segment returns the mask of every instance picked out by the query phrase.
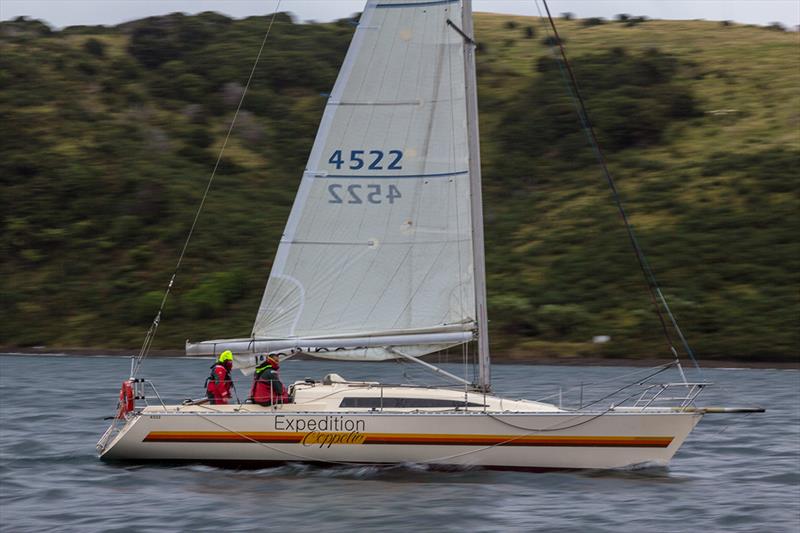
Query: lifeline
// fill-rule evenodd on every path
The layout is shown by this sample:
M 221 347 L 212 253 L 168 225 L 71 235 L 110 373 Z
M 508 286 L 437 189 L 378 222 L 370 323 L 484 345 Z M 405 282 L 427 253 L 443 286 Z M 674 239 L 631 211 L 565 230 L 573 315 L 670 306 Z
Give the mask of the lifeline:
M 345 431 L 349 432 L 356 431 L 362 432 L 365 431 L 365 421 L 346 419 L 342 416 L 326 416 L 322 418 L 294 418 L 283 415 L 276 415 L 274 422 L 274 429 L 282 431 L 295 431 L 299 432 L 308 431 L 327 431 L 340 432 Z

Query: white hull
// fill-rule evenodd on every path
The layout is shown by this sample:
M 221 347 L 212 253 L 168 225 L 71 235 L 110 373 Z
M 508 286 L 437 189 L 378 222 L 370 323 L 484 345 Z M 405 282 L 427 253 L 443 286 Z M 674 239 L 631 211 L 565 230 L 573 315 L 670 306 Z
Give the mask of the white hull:
M 666 465 L 703 415 L 698 413 L 678 412 L 673 410 L 573 412 L 538 403 L 504 400 L 513 411 L 492 411 L 500 398 L 486 397 L 486 408 L 437 410 L 381 410 L 335 408 L 317 411 L 307 410 L 314 402 L 267 407 L 255 405 L 225 406 L 183 406 L 149 407 L 129 418 L 123 428 L 101 451 L 102 459 L 130 461 L 184 461 L 240 465 L 282 462 L 378 464 L 416 463 L 441 468 L 464 468 L 475 467 L 530 470 L 561 469 L 610 469 L 645 464 Z M 464 392 L 394 387 L 381 389 L 385 395 L 404 393 L 410 398 L 420 391 L 464 399 Z M 314 393 L 340 398 L 347 387 L 320 386 L 314 387 Z M 362 389 L 357 392 L 372 392 L 375 399 L 378 387 Z M 485 398 L 477 394 L 470 394 L 469 402 Z

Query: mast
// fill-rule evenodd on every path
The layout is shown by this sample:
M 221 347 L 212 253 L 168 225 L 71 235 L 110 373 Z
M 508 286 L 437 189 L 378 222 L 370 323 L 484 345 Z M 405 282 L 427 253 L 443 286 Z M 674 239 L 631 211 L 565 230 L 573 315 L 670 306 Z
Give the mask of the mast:
M 473 260 L 476 314 L 478 333 L 478 359 L 479 373 L 478 385 L 481 391 L 489 391 L 491 387 L 491 377 L 488 332 L 488 319 L 486 301 L 486 286 L 481 182 L 480 148 L 479 141 L 477 94 L 475 63 L 475 43 L 472 37 L 474 33 L 471 0 L 463 0 L 462 19 L 461 24 L 465 37 L 463 44 L 465 61 L 465 84 L 467 128 L 468 132 L 469 162 Z

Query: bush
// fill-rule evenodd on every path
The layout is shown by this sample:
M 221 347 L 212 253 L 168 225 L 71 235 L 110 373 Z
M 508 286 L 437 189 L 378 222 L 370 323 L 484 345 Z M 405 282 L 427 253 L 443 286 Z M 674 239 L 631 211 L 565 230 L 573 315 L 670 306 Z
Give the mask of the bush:
M 627 27 L 632 27 L 637 25 L 643 23 L 649 19 L 645 16 L 640 16 L 636 17 L 632 17 L 628 19 L 625 23 L 626 28 Z
M 140 70 L 137 64 L 127 56 L 124 57 L 116 58 L 112 61 L 110 70 L 115 73 L 117 78 L 126 81 L 136 80 L 140 74 Z M 130 85 L 127 85 L 122 89 L 126 90 L 130 90 Z
M 96 67 L 93 63 L 86 61 L 82 61 L 77 64 L 77 69 L 82 73 L 88 76 L 92 76 L 96 75 L 97 71 Z
M 533 26 L 526 26 L 525 30 L 525 38 L 529 39 L 535 37 L 536 32 Z
M 174 45 L 169 39 L 167 32 L 161 28 L 156 26 L 150 27 L 146 26 L 136 27 L 131 36 L 128 48 L 128 53 L 135 58 L 145 67 L 151 69 L 155 68 L 168 61 L 177 57 L 177 52 Z
M 518 23 L 515 21 L 507 21 L 504 25 L 505 28 L 508 29 L 515 29 L 518 27 Z
M 576 331 L 577 327 L 588 322 L 589 315 L 581 305 L 571 304 L 561 305 L 549 304 L 539 307 L 536 314 L 538 321 L 542 328 L 545 334 L 551 337 L 560 338 L 567 337 Z
M 702 111 L 700 110 L 696 100 L 691 93 L 685 92 L 680 92 L 673 95 L 672 101 L 670 104 L 669 115 L 674 118 L 678 119 L 695 117 L 702 115 Z
M 5 21 L 0 23 L 0 29 L 13 35 L 48 35 L 52 33 L 52 29 L 44 22 L 40 20 L 32 19 L 26 16 L 19 16 L 11 21 Z
M 541 43 L 546 46 L 557 46 L 561 43 L 563 43 L 567 42 L 566 38 L 562 37 L 560 41 L 558 37 L 552 36 L 548 36 L 543 39 L 542 39 Z
M 202 100 L 206 94 L 208 88 L 205 80 L 196 74 L 187 73 L 180 75 L 175 81 L 175 90 L 174 97 L 191 102 L 198 102 Z
M 216 273 L 202 282 L 196 287 L 187 292 L 181 301 L 184 311 L 189 317 L 197 319 L 218 317 L 224 315 L 225 308 L 241 296 L 245 288 L 245 279 L 241 272 L 237 271 Z
M 94 38 L 91 38 L 84 42 L 83 48 L 86 52 L 94 56 L 99 57 L 105 57 L 105 45 L 100 41 Z
M 661 137 L 661 133 L 669 119 L 669 115 L 661 112 L 655 107 L 658 103 L 651 99 L 631 94 L 627 90 L 609 92 L 604 98 L 593 105 L 591 111 L 591 116 L 603 146 L 611 150 L 620 150 L 631 146 L 653 144 Z
M 136 298 L 132 307 L 128 315 L 128 322 L 133 325 L 149 324 L 159 310 L 164 293 L 160 291 L 149 291 Z
M 784 193 L 798 190 L 797 182 L 792 173 L 800 166 L 800 152 L 781 148 L 777 148 L 754 153 L 735 153 L 719 152 L 711 155 L 701 168 L 701 175 L 707 177 L 731 175 L 757 177 L 756 183 L 763 192 L 770 193 Z
M 201 125 L 198 125 L 186 131 L 185 135 L 183 137 L 189 145 L 203 149 L 208 148 L 213 140 L 212 136 L 208 132 L 206 128 Z
M 605 24 L 607 22 L 601 17 L 592 17 L 584 20 L 580 24 L 584 27 L 589 27 L 601 25 Z
M 570 12 L 565 12 L 561 13 L 561 18 L 565 20 L 573 20 L 575 17 L 574 13 Z
M 499 323 L 503 324 L 503 330 L 509 333 L 524 334 L 534 334 L 538 332 L 535 323 L 535 311 L 529 300 L 518 294 L 501 293 L 490 295 L 488 305 L 491 310 L 492 316 Z
M 180 300 L 185 313 L 191 318 L 196 319 L 219 317 L 222 313 L 225 304 L 222 295 L 217 288 L 211 285 L 201 285 L 191 290 Z

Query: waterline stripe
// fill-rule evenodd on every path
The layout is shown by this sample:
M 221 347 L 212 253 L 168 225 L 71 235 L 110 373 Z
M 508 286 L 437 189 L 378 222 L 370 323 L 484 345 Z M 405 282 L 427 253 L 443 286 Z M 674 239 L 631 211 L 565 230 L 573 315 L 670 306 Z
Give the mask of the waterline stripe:
M 363 444 L 384 445 L 429 445 L 474 446 L 577 447 L 667 448 L 674 438 L 662 436 L 540 436 L 500 435 L 469 435 L 405 434 L 363 433 Z M 284 432 L 249 432 L 245 433 L 221 432 L 181 432 L 163 431 L 149 433 L 142 441 L 147 442 L 244 443 L 299 443 L 310 433 Z

